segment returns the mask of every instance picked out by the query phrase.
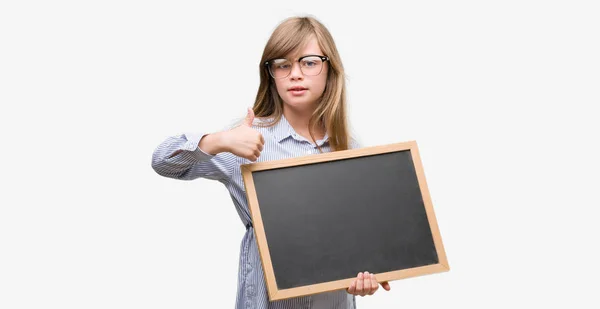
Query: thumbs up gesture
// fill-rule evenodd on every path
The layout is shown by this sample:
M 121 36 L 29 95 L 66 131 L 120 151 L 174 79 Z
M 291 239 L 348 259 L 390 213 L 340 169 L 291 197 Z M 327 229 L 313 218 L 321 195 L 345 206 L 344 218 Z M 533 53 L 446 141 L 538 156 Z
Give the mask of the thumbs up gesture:
M 226 150 L 237 156 L 245 158 L 253 162 L 257 160 L 260 155 L 260 153 L 263 149 L 265 141 L 261 133 L 251 127 L 255 116 L 252 109 L 248 108 L 246 117 L 241 125 L 228 131 L 223 132 L 223 141 Z

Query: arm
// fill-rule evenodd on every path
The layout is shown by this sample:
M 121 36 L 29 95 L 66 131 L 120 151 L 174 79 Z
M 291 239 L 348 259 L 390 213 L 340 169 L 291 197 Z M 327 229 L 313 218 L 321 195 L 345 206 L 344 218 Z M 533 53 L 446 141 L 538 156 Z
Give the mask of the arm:
M 236 163 L 236 157 L 232 154 L 228 152 L 223 152 L 224 148 L 220 144 L 219 133 L 209 134 L 197 134 L 187 133 L 179 136 L 169 137 L 156 148 L 152 157 L 152 168 L 161 176 L 177 179 L 186 180 L 192 180 L 200 177 L 217 180 L 223 180 L 229 178 Z
M 265 141 L 262 135 L 252 128 L 254 117 L 253 109 L 248 108 L 248 113 L 244 123 L 232 129 L 212 134 L 185 134 L 175 137 L 171 137 L 160 144 L 154 152 L 152 159 L 152 168 L 160 175 L 176 179 L 189 180 L 201 177 L 218 180 L 230 179 L 234 168 L 238 164 L 237 157 L 245 158 L 251 161 L 256 161 L 263 149 Z
M 347 148 L 352 149 L 362 148 L 361 142 L 360 144 L 354 137 L 350 137 L 349 147 Z

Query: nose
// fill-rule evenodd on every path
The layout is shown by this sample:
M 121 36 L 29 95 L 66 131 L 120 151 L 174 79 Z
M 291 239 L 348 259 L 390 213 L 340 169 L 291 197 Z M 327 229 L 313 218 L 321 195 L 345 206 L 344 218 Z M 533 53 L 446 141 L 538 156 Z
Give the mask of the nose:
M 290 73 L 290 78 L 293 80 L 303 79 L 303 74 L 301 70 L 300 63 L 298 62 L 296 62 L 292 64 L 291 72 Z

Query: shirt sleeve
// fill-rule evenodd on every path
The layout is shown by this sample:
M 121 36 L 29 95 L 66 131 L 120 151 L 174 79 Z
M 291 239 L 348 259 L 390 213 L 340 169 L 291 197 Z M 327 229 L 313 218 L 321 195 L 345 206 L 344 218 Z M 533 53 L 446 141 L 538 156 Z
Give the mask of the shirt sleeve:
M 361 143 L 357 142 L 359 141 L 353 137 L 350 137 L 349 149 L 353 149 L 362 148 L 362 147 Z
M 223 181 L 231 178 L 233 168 L 237 161 L 237 157 L 231 153 L 227 152 L 223 152 L 216 155 L 212 155 L 204 152 L 198 146 L 200 139 L 207 134 L 201 133 L 186 133 L 181 135 L 169 137 L 158 146 L 155 150 L 152 157 L 152 168 L 160 175 L 166 177 L 183 180 L 191 180 L 199 178 L 204 178 Z

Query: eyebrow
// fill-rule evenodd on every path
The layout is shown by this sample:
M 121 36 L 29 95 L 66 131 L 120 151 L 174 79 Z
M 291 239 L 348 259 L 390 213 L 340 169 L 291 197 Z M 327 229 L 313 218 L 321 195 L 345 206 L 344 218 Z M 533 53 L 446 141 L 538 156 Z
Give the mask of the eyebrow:
M 308 54 L 304 54 L 298 57 L 289 58 L 287 57 L 279 57 L 274 59 L 290 59 L 297 60 L 304 57 L 309 56 L 324 56 L 324 55 L 317 53 L 306 53 Z

